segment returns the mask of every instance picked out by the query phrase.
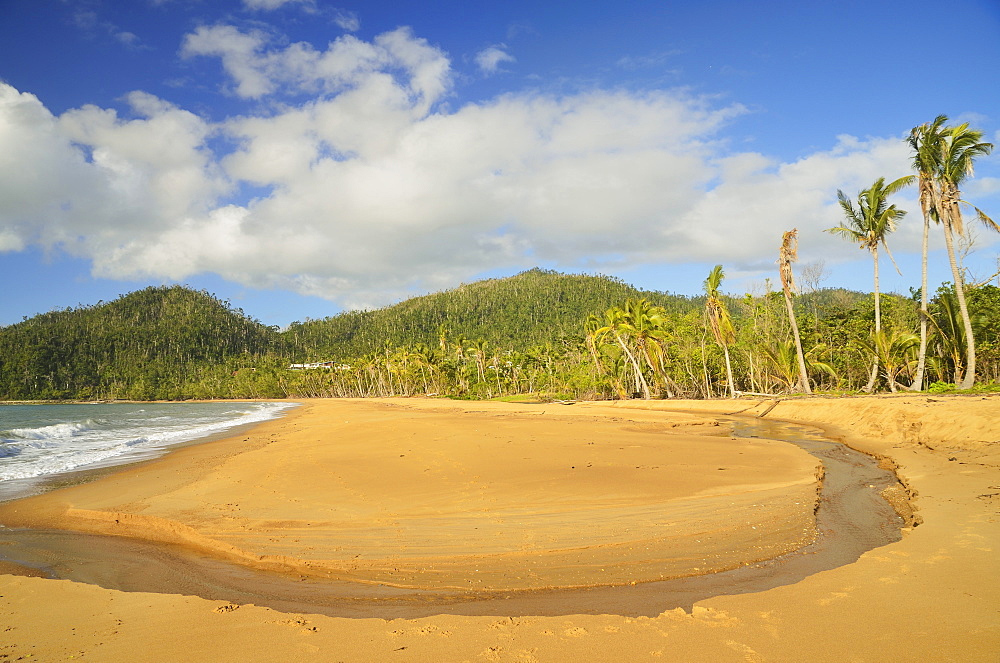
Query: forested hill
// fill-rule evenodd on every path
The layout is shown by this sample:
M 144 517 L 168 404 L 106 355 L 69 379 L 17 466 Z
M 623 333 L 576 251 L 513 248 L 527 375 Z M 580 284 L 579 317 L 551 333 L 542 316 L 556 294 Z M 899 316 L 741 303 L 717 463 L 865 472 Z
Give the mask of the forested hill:
M 641 355 L 652 380 L 670 370 L 673 388 L 685 383 L 691 395 L 706 393 L 713 379 L 700 374 L 718 370 L 720 353 L 704 327 L 705 298 L 643 291 L 612 277 L 563 274 L 535 269 L 508 278 L 483 280 L 372 311 L 348 312 L 325 319 L 295 323 L 281 333 L 211 295 L 179 286 L 146 288 L 110 302 L 42 314 L 0 329 L 0 400 L 59 399 L 121 399 L 256 398 L 321 395 L 352 396 L 445 393 L 467 397 L 487 397 L 522 390 L 602 397 L 635 391 L 626 386 L 628 370 L 638 370 L 623 353 L 620 342 L 586 335 L 587 316 L 620 310 L 627 300 L 643 299 L 659 311 L 655 328 L 645 329 L 660 354 Z M 871 303 L 865 294 L 826 289 L 796 300 L 815 357 L 836 346 L 841 364 L 852 358 L 851 344 L 870 330 Z M 735 361 L 753 358 L 754 379 L 761 383 L 769 351 L 779 364 L 789 346 L 780 292 L 754 298 L 726 299 L 741 338 Z M 881 303 L 886 324 L 911 325 L 912 302 L 887 295 Z M 293 371 L 290 363 L 338 361 L 337 371 Z M 847 377 L 868 376 L 867 363 Z
M 604 276 L 570 275 L 539 269 L 532 269 L 512 277 L 479 281 L 446 291 L 414 298 L 379 310 L 346 312 L 329 318 L 292 324 L 283 335 L 290 350 L 300 358 L 346 360 L 386 348 L 422 344 L 438 347 L 443 332 L 448 341 L 485 341 L 494 348 L 523 349 L 558 341 L 562 337 L 582 338 L 584 321 L 591 314 L 599 314 L 629 298 L 643 297 L 671 312 L 680 313 L 702 305 L 703 299 L 640 290 L 618 279 Z
M 191 395 L 181 387 L 199 379 L 199 373 L 236 361 L 244 362 L 276 352 L 281 342 L 276 331 L 250 318 L 207 293 L 175 286 L 152 287 L 120 297 L 112 302 L 46 313 L 0 329 L 0 396 L 9 399 L 104 398 L 168 398 Z
M 244 370 L 278 372 L 292 362 L 316 360 L 350 360 L 388 348 L 427 346 L 438 347 L 443 332 L 449 343 L 485 343 L 494 348 L 523 350 L 568 338 L 573 344 L 582 340 L 584 320 L 632 297 L 643 297 L 678 314 L 700 305 L 701 300 L 639 290 L 619 280 L 600 276 L 569 275 L 535 269 L 507 278 L 480 281 L 372 311 L 347 312 L 329 318 L 296 323 L 281 334 L 207 293 L 180 286 L 147 288 L 107 302 L 46 313 L 0 329 L 0 399 L 121 398 L 141 399 L 164 398 L 224 397 L 223 386 L 233 395 L 240 393 L 232 378 Z M 271 384 L 267 391 L 280 394 L 281 387 Z M 259 372 L 253 380 L 259 384 L 263 376 Z

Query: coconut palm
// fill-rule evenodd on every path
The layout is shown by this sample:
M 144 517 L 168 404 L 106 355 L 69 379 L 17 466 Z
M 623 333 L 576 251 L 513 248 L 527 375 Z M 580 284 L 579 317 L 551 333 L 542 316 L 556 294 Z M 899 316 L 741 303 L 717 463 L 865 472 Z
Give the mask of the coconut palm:
M 705 313 L 708 321 L 709 328 L 717 344 L 723 349 L 730 395 L 732 398 L 736 398 L 735 387 L 730 360 L 729 347 L 736 339 L 735 329 L 728 311 L 721 297 L 719 290 L 725 275 L 721 265 L 716 265 L 712 270 L 704 283 L 704 289 L 707 296 Z
M 943 126 L 948 117 L 941 115 L 931 124 L 915 128 L 911 133 L 910 142 L 916 153 L 914 164 L 920 173 L 930 180 L 927 217 L 936 219 L 942 225 L 957 298 L 967 341 L 966 346 L 966 369 L 960 388 L 967 389 L 974 385 L 976 372 L 976 355 L 972 324 L 966 302 L 964 280 L 954 249 L 954 235 L 964 233 L 961 204 L 969 204 L 961 198 L 960 185 L 974 173 L 974 162 L 976 158 L 990 154 L 994 145 L 982 141 L 983 132 L 969 128 L 968 122 L 952 127 Z M 1000 233 L 1000 227 L 981 210 L 973 206 L 976 216 L 988 227 Z M 921 317 L 927 316 L 925 305 Z
M 664 370 L 663 344 L 669 336 L 665 328 L 666 312 L 662 307 L 655 306 L 645 298 L 635 299 L 626 300 L 625 309 L 627 321 L 623 328 L 635 343 L 637 354 L 642 356 L 654 377 L 654 381 L 659 380 L 669 397 L 673 396 L 668 384 Z
M 967 352 L 967 339 L 955 292 L 948 290 L 941 290 L 936 299 L 936 310 L 930 315 L 931 332 L 928 343 L 937 353 L 941 361 L 942 369 L 948 365 L 952 367 L 951 381 L 957 384 L 961 383 L 965 368 L 963 362 Z M 981 313 L 972 313 L 970 317 L 974 330 L 981 331 L 986 322 L 986 316 Z
M 917 364 L 914 381 L 910 388 L 922 391 L 926 362 L 929 314 L 928 309 L 928 244 L 930 223 L 932 219 L 938 223 L 937 209 L 938 199 L 935 175 L 939 159 L 943 125 L 947 120 L 946 116 L 940 115 L 931 123 L 926 123 L 912 129 L 907 141 L 913 151 L 913 166 L 918 174 L 918 197 L 923 219 L 920 317 L 920 337 Z
M 793 340 L 778 341 L 776 343 L 761 346 L 762 354 L 765 360 L 763 368 L 766 375 L 780 383 L 784 391 L 791 391 L 799 384 L 798 371 L 798 357 L 796 347 Z M 817 344 L 804 354 L 804 360 L 810 373 L 823 373 L 836 379 L 836 372 L 830 364 L 822 360 L 822 356 L 826 353 L 828 348 L 825 344 Z
M 969 204 L 961 199 L 960 186 L 973 172 L 975 158 L 987 155 L 992 151 L 993 144 L 981 142 L 982 132 L 970 129 L 967 122 L 949 129 L 942 147 L 941 167 L 938 177 L 940 196 L 938 211 L 944 230 L 946 246 L 955 283 L 955 288 L 966 336 L 966 371 L 960 388 L 967 389 L 974 385 L 976 373 L 976 358 L 974 332 L 966 301 L 963 275 L 955 255 L 953 234 L 964 234 L 961 204 Z M 1000 227 L 979 209 L 974 207 L 977 217 L 988 227 L 1000 233 Z
M 796 320 L 792 303 L 792 298 L 795 287 L 793 272 L 791 265 L 797 258 L 797 229 L 784 232 L 779 252 L 779 272 L 783 288 L 788 315 L 795 343 L 799 373 L 799 389 L 807 394 L 811 393 L 808 375 L 798 327 Z
M 873 333 L 869 340 L 859 340 L 858 343 L 865 351 L 878 357 L 879 363 L 883 369 L 890 391 L 896 393 L 899 375 L 909 367 L 913 350 L 919 346 L 919 337 L 913 333 L 894 331 L 887 333 L 883 329 Z
M 849 197 L 840 190 L 836 193 L 845 218 L 840 225 L 826 231 L 859 244 L 860 248 L 869 250 L 873 260 L 875 320 L 875 332 L 881 331 L 881 317 L 879 279 L 879 260 L 878 249 L 881 244 L 892 259 L 885 237 L 895 230 L 898 221 L 907 213 L 888 203 L 888 197 L 914 181 L 914 176 L 904 176 L 886 185 L 884 178 L 879 178 L 868 188 L 859 193 L 856 207 Z M 866 391 L 872 391 L 878 370 L 878 361 L 876 356 Z
M 596 331 L 596 337 L 600 339 L 606 336 L 610 335 L 618 345 L 627 359 L 633 370 L 635 379 L 636 391 L 640 391 L 646 400 L 650 400 L 650 390 L 646 379 L 635 355 L 626 343 L 624 336 L 628 334 L 632 327 L 631 315 L 623 308 L 613 307 L 606 311 L 604 325 Z

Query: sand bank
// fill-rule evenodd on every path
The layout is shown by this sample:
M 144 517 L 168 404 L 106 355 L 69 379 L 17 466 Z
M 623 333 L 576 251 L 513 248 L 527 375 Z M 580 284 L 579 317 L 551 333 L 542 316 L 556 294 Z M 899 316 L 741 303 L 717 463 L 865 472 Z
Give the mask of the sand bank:
M 491 586 L 538 582 L 543 586 L 595 583 L 599 568 L 643 572 L 633 561 L 658 558 L 636 547 L 669 549 L 671 541 L 658 533 L 652 512 L 693 506 L 703 500 L 726 499 L 739 517 L 758 512 L 749 505 L 764 503 L 766 541 L 787 544 L 811 536 L 794 504 L 815 487 L 812 458 L 780 443 L 738 443 L 715 432 L 710 415 L 735 411 L 733 402 L 550 406 L 545 409 L 489 404 L 443 407 L 441 402 L 404 401 L 405 408 L 367 404 L 340 418 L 336 405 L 312 403 L 298 415 L 262 426 L 243 438 L 188 448 L 166 460 L 113 477 L 114 492 L 91 483 L 10 506 L 2 522 L 19 518 L 95 528 L 124 527 L 197 545 L 265 560 L 301 560 L 306 568 L 364 580 L 461 587 L 472 564 L 492 562 Z M 655 618 L 591 615 L 555 617 L 434 617 L 416 620 L 352 620 L 296 615 L 181 596 L 124 593 L 63 581 L 0 576 L 0 616 L 10 627 L 0 635 L 0 654 L 35 654 L 48 661 L 83 654 L 95 660 L 132 660 L 139 647 L 153 660 L 170 660 L 183 637 L 185 660 L 647 660 L 994 660 L 1000 650 L 997 517 L 1000 399 L 910 397 L 895 399 L 816 399 L 781 402 L 766 416 L 827 425 L 833 433 L 898 465 L 924 521 L 901 541 L 867 553 L 858 562 L 765 592 L 703 600 L 690 611 L 668 611 Z M 729 541 L 699 561 L 747 559 L 740 527 L 726 528 L 726 519 L 712 520 L 715 507 L 694 515 Z M 336 553 L 334 531 L 356 532 L 351 568 Z M 444 546 L 452 563 L 428 575 L 431 546 Z M 484 546 L 486 556 L 464 556 L 456 537 Z M 329 458 L 329 440 L 343 438 L 351 456 Z M 546 560 L 539 580 L 521 572 L 532 557 Z M 371 541 L 384 537 L 392 545 L 389 553 Z M 298 442 L 279 455 L 284 438 Z M 450 527 L 443 538 L 429 532 Z M 687 465 L 688 473 L 664 470 Z M 430 483 L 416 476 L 434 472 Z
M 631 584 L 729 569 L 796 550 L 815 538 L 813 515 L 820 469 L 816 459 L 790 445 L 770 440 L 736 440 L 714 419 L 684 414 L 667 423 L 639 412 L 629 419 L 598 417 L 587 410 L 556 406 L 519 408 L 426 401 L 392 402 L 326 400 L 308 403 L 288 417 L 233 440 L 182 450 L 164 461 L 0 508 L 0 521 L 9 526 L 44 526 L 181 544 L 246 565 L 311 576 L 408 588 L 490 591 Z

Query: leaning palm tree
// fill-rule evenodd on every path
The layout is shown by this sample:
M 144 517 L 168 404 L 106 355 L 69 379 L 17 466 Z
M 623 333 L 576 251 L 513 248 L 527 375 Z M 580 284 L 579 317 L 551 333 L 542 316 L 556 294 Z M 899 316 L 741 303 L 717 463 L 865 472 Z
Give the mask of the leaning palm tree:
M 992 151 L 993 145 L 981 141 L 983 135 L 981 131 L 970 129 L 967 122 L 957 126 L 948 128 L 941 146 L 940 167 L 936 177 L 940 196 L 937 207 L 937 213 L 943 226 L 946 246 L 955 284 L 955 288 L 966 336 L 966 369 L 961 386 L 962 390 L 973 387 L 976 375 L 976 355 L 973 328 L 966 301 L 963 275 L 955 255 L 954 245 L 954 234 L 964 234 L 961 204 L 969 204 L 961 199 L 960 185 L 972 174 L 976 157 L 988 155 Z M 979 220 L 992 229 L 1000 233 L 1000 226 L 978 208 L 972 206 Z
M 965 232 L 960 204 L 969 204 L 961 199 L 960 186 L 965 179 L 973 175 L 975 158 L 987 155 L 992 151 L 993 145 L 982 141 L 982 132 L 970 129 L 967 123 L 952 127 L 944 126 L 948 118 L 942 114 L 931 123 L 914 128 L 908 141 L 914 152 L 914 164 L 920 179 L 920 197 L 925 219 L 925 233 L 931 218 L 942 225 L 960 312 L 967 339 L 966 350 L 966 370 L 960 388 L 969 388 L 975 383 L 976 357 L 972 326 L 966 303 L 963 273 L 954 251 L 954 234 Z M 922 360 L 926 354 L 927 321 L 926 246 L 925 240 L 921 311 L 921 349 L 914 388 L 922 386 Z M 1000 232 L 1000 227 L 981 210 L 973 207 L 977 216 L 987 227 Z
M 793 272 L 791 265 L 797 258 L 797 228 L 784 233 L 779 251 L 779 272 L 782 284 L 790 323 L 796 348 L 799 372 L 799 389 L 808 395 L 811 391 L 801 340 L 792 303 L 792 298 L 795 287 Z
M 666 376 L 661 373 L 663 362 L 663 342 L 669 337 L 666 328 L 666 311 L 661 307 L 655 306 L 645 298 L 631 299 L 626 300 L 624 309 L 627 315 L 627 325 L 623 328 L 634 341 L 637 354 L 643 358 L 652 372 L 653 377 L 661 394 L 663 393 L 661 387 L 666 390 L 668 397 L 673 397 Z
M 884 178 L 879 178 L 868 188 L 859 193 L 856 207 L 849 197 L 839 189 L 837 193 L 839 203 L 844 213 L 845 218 L 840 225 L 826 231 L 859 244 L 860 248 L 869 250 L 873 260 L 875 321 L 875 333 L 881 332 L 881 320 L 878 247 L 881 243 L 892 260 L 885 237 L 895 230 L 897 222 L 907 213 L 888 203 L 888 197 L 914 181 L 914 176 L 904 176 L 886 185 Z M 878 372 L 878 360 L 877 355 L 865 391 L 872 391 Z
M 725 276 L 721 265 L 716 265 L 712 270 L 704 283 L 704 289 L 707 296 L 706 301 L 706 315 L 710 330 L 717 344 L 723 349 L 725 360 L 729 389 L 731 398 L 736 398 L 735 387 L 730 360 L 729 347 L 736 339 L 735 330 L 730 316 L 720 295 L 719 288 Z
M 633 328 L 631 314 L 626 310 L 615 306 L 606 311 L 604 325 L 595 332 L 597 338 L 602 339 L 606 336 L 610 335 L 621 349 L 633 369 L 636 391 L 642 393 L 644 399 L 649 400 L 651 395 L 648 384 L 636 357 L 624 339 Z

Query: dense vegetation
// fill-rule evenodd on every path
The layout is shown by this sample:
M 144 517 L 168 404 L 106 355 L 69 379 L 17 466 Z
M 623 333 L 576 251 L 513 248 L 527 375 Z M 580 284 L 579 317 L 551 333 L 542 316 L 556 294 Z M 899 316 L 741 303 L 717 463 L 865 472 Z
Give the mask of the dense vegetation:
M 783 393 L 795 390 L 798 379 L 794 346 L 781 291 L 733 299 L 715 291 L 715 304 L 727 313 L 730 332 L 715 338 L 708 296 L 690 298 L 637 290 L 615 279 L 532 270 L 514 277 L 479 282 L 381 309 L 295 324 L 280 333 L 208 294 L 177 286 L 146 289 L 107 303 L 47 313 L 0 329 L 0 399 L 150 399 L 416 395 L 433 393 L 471 399 L 531 393 L 555 398 L 712 397 L 738 392 Z M 882 352 L 882 367 L 873 389 L 891 389 L 912 380 L 915 361 L 914 331 L 918 323 L 918 301 L 893 295 L 881 295 L 885 348 L 873 340 L 874 297 L 838 289 L 823 289 L 795 298 L 794 304 L 812 387 L 822 391 L 860 391 L 870 378 L 871 356 Z M 937 390 L 961 377 L 964 358 L 961 322 L 951 288 L 943 288 L 933 297 L 929 375 Z M 980 377 L 987 382 L 1000 380 L 1000 288 L 983 286 L 969 290 L 969 305 L 979 346 Z M 333 366 L 291 371 L 290 364 L 330 360 Z
M 238 370 L 266 363 L 280 348 L 280 338 L 274 330 L 250 319 L 210 295 L 181 287 L 147 288 L 110 302 L 42 314 L 0 330 L 0 396 L 9 399 L 170 399 L 215 396 L 223 392 L 222 383 L 228 383 Z
M 567 338 L 579 338 L 582 321 L 590 314 L 631 298 L 644 297 L 670 311 L 679 312 L 691 308 L 693 299 L 680 296 L 639 290 L 615 278 L 564 274 L 534 268 L 510 278 L 485 280 L 463 285 L 453 290 L 413 298 L 393 306 L 377 310 L 348 312 L 324 319 L 293 323 L 283 335 L 293 355 L 304 358 L 347 360 L 392 347 L 424 345 L 438 346 L 442 335 L 485 343 L 491 346 L 523 349 Z

